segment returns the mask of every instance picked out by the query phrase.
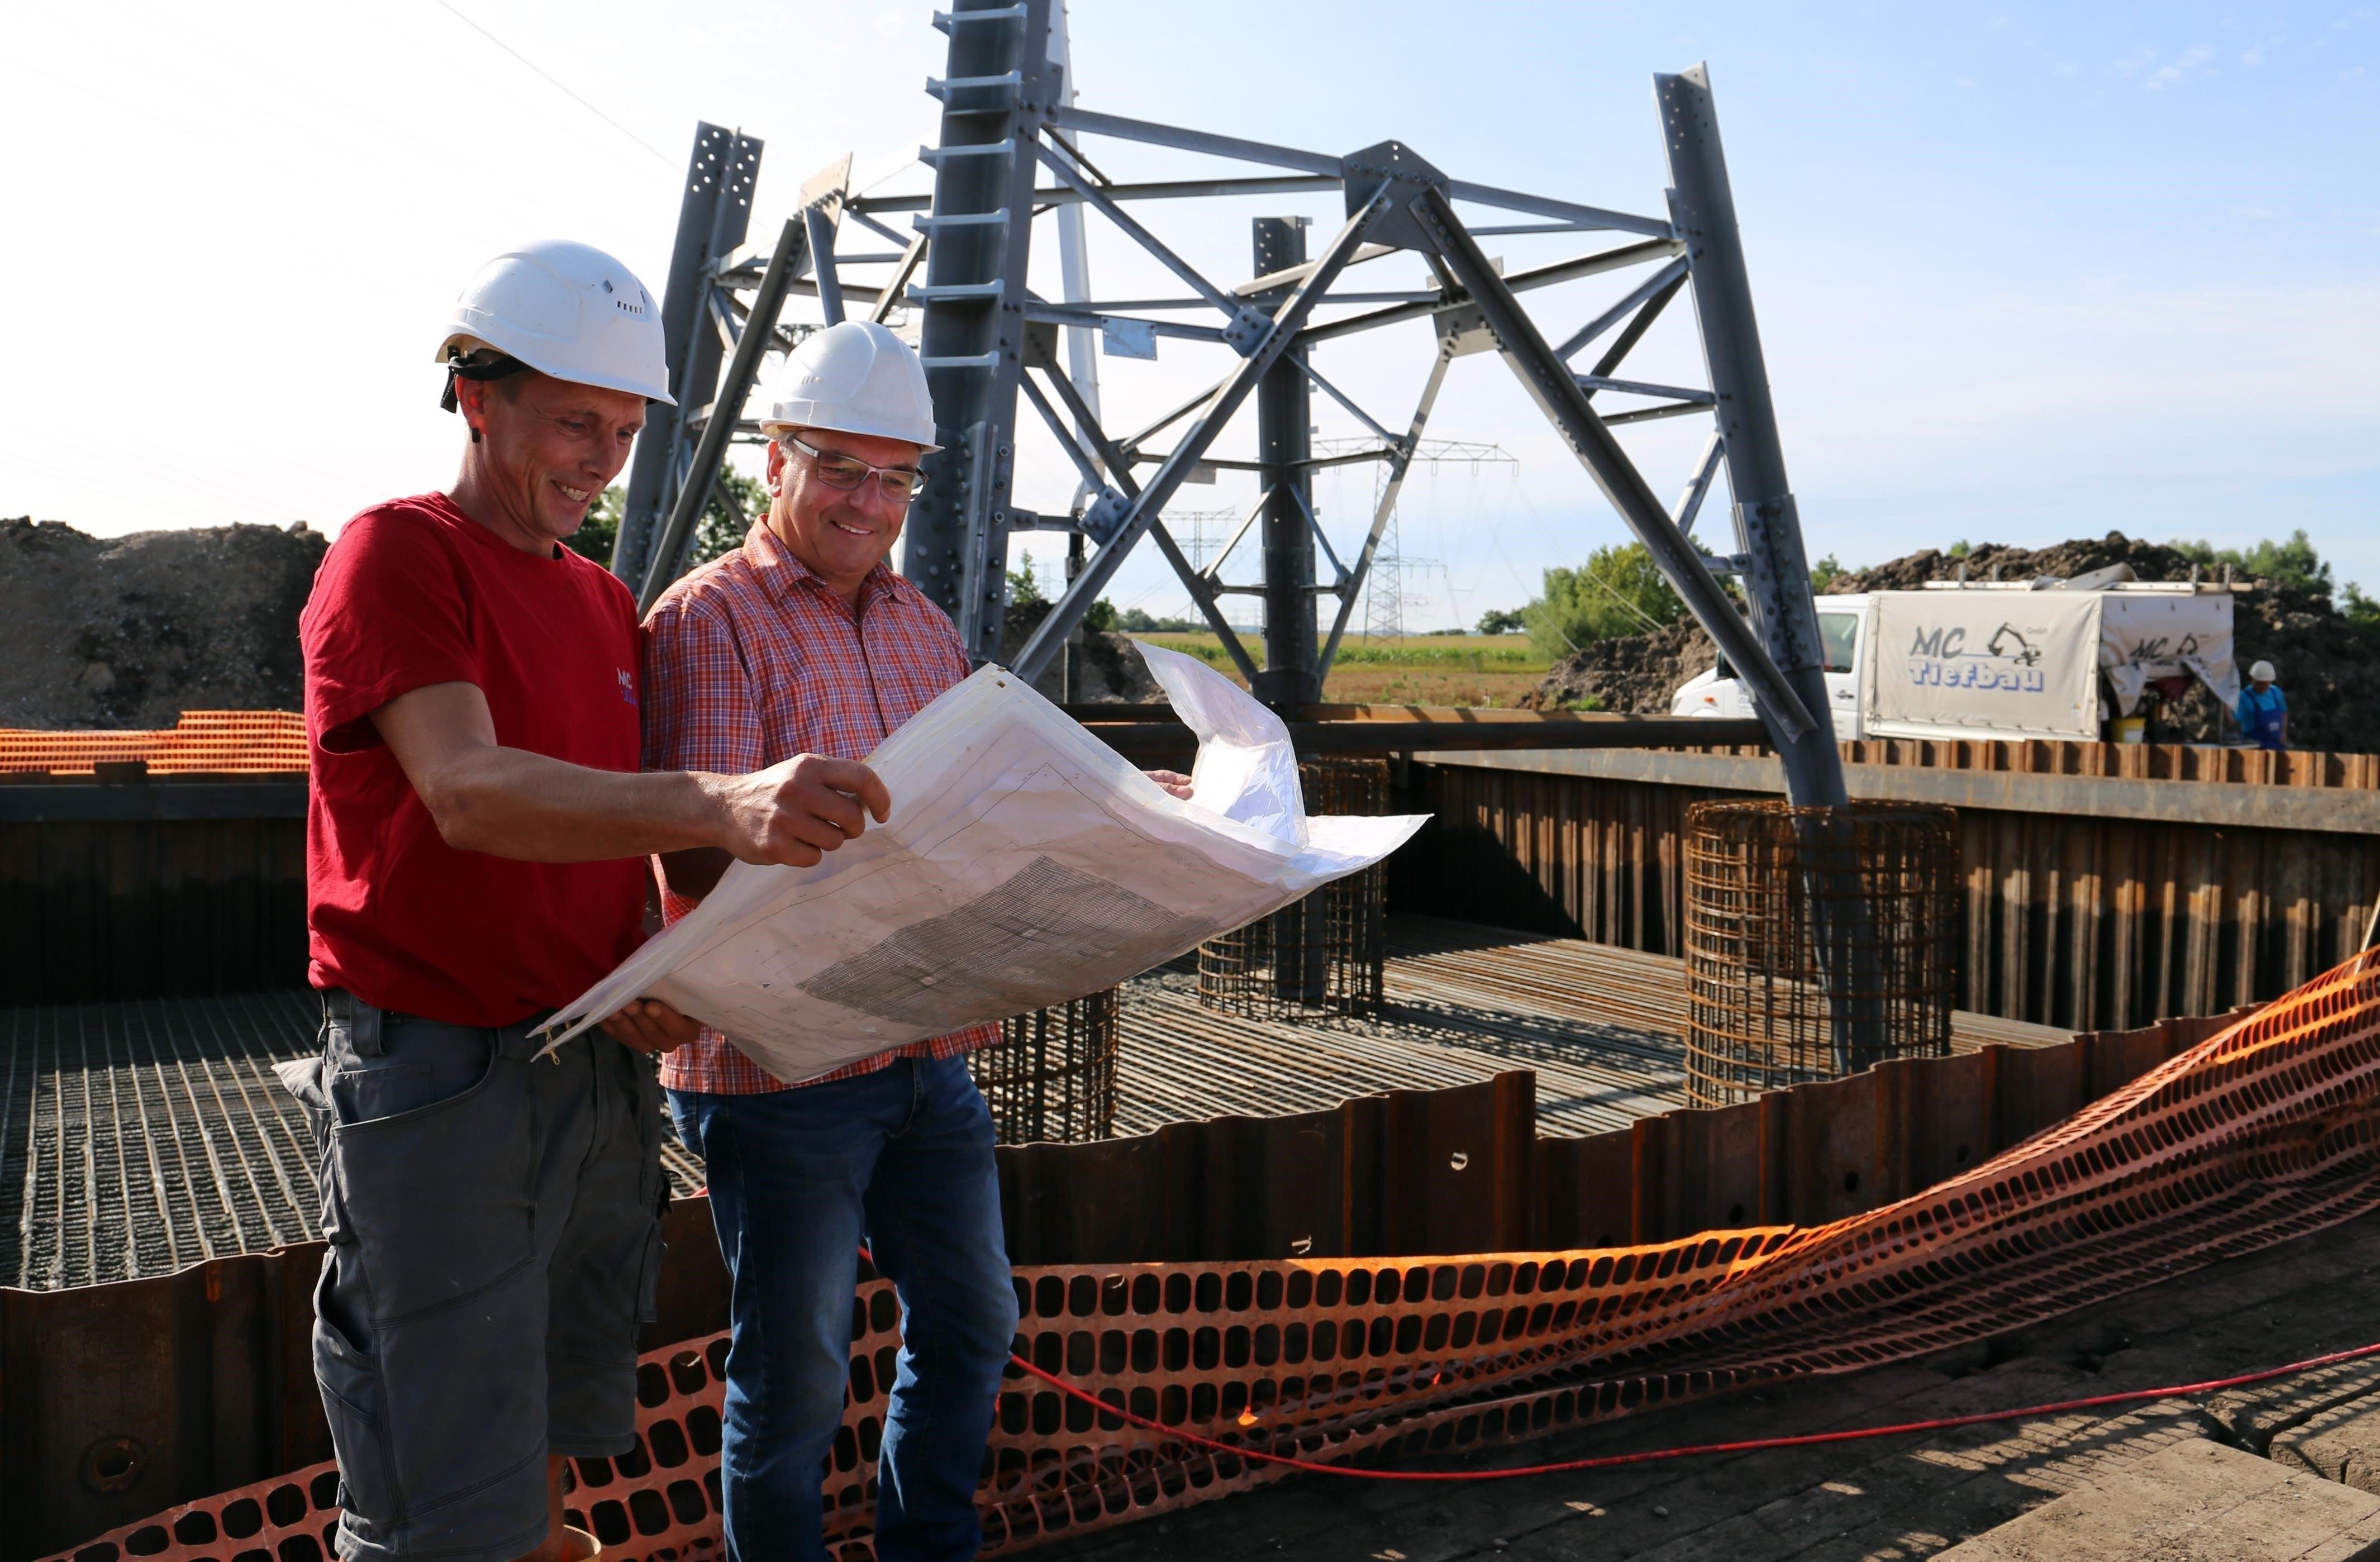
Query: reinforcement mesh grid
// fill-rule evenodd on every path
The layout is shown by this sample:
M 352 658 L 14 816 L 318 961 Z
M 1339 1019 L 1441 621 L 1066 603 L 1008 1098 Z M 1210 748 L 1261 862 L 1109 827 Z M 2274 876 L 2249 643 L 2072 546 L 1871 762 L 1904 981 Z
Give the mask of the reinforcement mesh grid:
M 968 1066 L 992 1116 L 999 1143 L 1081 1142 L 1111 1136 L 1117 1109 L 1117 1082 L 1121 1033 L 1121 992 L 1113 987 L 1002 1022 L 1002 1040 L 967 1055 Z
M 2380 1207 L 2380 955 L 2362 955 L 1973 1171 L 1896 1204 L 1824 1227 L 1739 1229 L 1630 1249 L 1444 1258 L 1041 1266 L 1019 1269 L 1020 1352 L 1122 1409 L 1247 1449 L 1365 1463 L 1508 1440 L 1726 1388 L 1904 1359 L 2023 1325 Z M 1272 1479 L 1278 1471 L 1092 1411 L 1014 1370 L 991 1434 L 980 1504 L 993 1552 L 1184 1506 Z M 665 1562 L 716 1556 L 721 1338 L 654 1353 L 640 1367 L 639 1447 L 622 1459 L 579 1461 L 571 1506 L 619 1557 Z M 321 1467 L 174 1510 L 72 1553 L 78 1562 L 114 1562 L 121 1555 L 239 1562 L 313 1562 L 330 1491 Z M 849 1407 L 825 1481 L 833 1548 L 845 1560 L 867 1557 L 872 1470 L 898 1338 L 892 1289 L 878 1280 L 855 1295 Z
M 1684 963 L 1687 984 L 1687 1096 L 1690 1106 L 1718 1107 L 1753 1099 L 1771 1089 L 1856 1073 L 1888 1059 L 1947 1055 L 1964 937 L 1964 900 L 1955 809 L 1931 805 L 1864 802 L 1832 807 L 1797 806 L 1775 801 L 1713 801 L 1691 805 L 1685 844 Z
M 1333 881 L 1267 916 L 1206 941 L 1197 950 L 1197 996 L 1209 1009 L 1257 1018 L 1356 1017 L 1378 1015 L 1383 1003 L 1386 946 L 1386 865 L 1378 865 Z M 1386 759 L 1335 757 L 1303 760 L 1299 765 L 1301 789 L 1308 814 L 1377 816 L 1389 810 L 1390 781 Z

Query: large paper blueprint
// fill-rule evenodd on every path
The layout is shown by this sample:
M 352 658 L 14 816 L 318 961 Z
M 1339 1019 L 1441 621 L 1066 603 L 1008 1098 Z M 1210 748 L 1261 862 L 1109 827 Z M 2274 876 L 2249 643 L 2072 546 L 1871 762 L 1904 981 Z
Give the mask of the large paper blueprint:
M 809 867 L 734 864 L 701 905 L 645 946 L 549 1023 L 556 1043 L 648 994 L 718 1028 L 776 1077 L 799 1082 L 888 1047 L 1048 1006 L 1111 986 L 1383 858 L 1424 823 L 1422 817 L 1306 818 L 1287 730 L 1274 714 L 1196 659 L 1142 645 L 1150 669 L 1200 741 L 1190 801 L 1176 800 L 1009 672 L 988 666 L 937 698 L 868 757 L 892 796 L 892 817 Z

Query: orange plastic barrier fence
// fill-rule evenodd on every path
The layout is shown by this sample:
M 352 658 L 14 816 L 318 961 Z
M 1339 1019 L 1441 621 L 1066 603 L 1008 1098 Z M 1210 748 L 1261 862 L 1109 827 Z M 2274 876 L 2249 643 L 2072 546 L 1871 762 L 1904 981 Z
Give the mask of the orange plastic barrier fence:
M 2265 1247 L 2380 1206 L 2380 955 L 2362 955 L 1990 1162 L 1908 1200 L 1823 1228 L 1741 1229 L 1632 1249 L 1430 1259 L 1044 1266 L 1018 1269 L 1021 1355 L 1087 1386 L 1107 1402 L 1208 1437 L 1304 1459 L 1378 1460 L 1509 1440 L 1718 1390 L 1912 1357 L 2027 1324 L 2214 1261 Z M 993 1552 L 1205 1500 L 1275 1478 L 1281 1472 L 1106 1416 L 1012 1370 L 979 1500 Z M 617 1558 L 673 1562 L 719 1554 L 717 1463 L 724 1337 L 655 1352 L 640 1365 L 639 1446 L 620 1459 L 578 1461 L 571 1508 Z M 334 1516 L 328 1465 L 175 1509 L 69 1554 L 75 1562 L 115 1562 L 120 1556 L 241 1562 L 313 1562 Z M 892 1288 L 876 1280 L 856 1293 L 850 1399 L 826 1482 L 832 1539 L 845 1558 L 868 1557 L 873 1465 L 898 1337 Z
M 152 731 L 56 731 L 0 729 L 0 771 L 28 771 L 64 774 L 91 773 L 95 763 L 143 760 L 152 773 L 304 773 L 310 768 L 304 720 L 300 713 L 283 711 L 194 711 L 183 713 L 173 729 Z

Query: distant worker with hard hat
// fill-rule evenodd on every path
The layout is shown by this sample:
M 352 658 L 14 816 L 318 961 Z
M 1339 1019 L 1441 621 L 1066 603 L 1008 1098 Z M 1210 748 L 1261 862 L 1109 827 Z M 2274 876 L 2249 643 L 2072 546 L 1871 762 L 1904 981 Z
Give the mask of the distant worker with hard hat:
M 2288 748 L 2288 708 L 2285 696 L 2277 684 L 2277 672 L 2271 660 L 2258 660 L 2250 669 L 2250 685 L 2242 690 L 2235 711 L 2243 738 L 2263 750 L 2282 751 Z
M 630 594 L 610 573 L 562 546 L 625 462 L 650 401 L 668 402 L 662 329 L 650 296 L 625 265 L 589 246 L 554 241 L 501 254 L 463 291 L 440 336 L 445 405 L 469 430 L 453 487 L 373 506 L 348 521 L 327 553 L 300 622 L 311 778 L 308 826 L 309 973 L 325 1005 L 320 1058 L 290 1077 L 316 1128 L 326 1256 L 315 1294 L 314 1367 L 340 1470 L 338 1553 L 348 1558 L 495 1562 L 585 1555 L 592 1540 L 560 1523 L 564 1459 L 624 1454 L 635 1446 L 637 1325 L 652 1317 L 660 1253 L 659 1091 L 650 1055 L 686 1042 L 698 1027 L 663 1003 L 642 999 L 533 1068 L 531 1030 L 638 946 L 653 853 L 700 847 L 751 862 L 814 863 L 888 809 L 883 784 L 862 765 L 808 755 L 726 773 L 641 773 L 638 624 Z
M 662 1076 L 682 1139 L 704 1157 L 712 1218 L 733 1277 L 722 1447 L 725 1548 L 735 1562 L 824 1558 L 821 1470 L 842 1424 L 849 1371 L 855 1253 L 863 1243 L 900 1294 L 904 1343 L 882 1435 L 873 1547 L 883 1562 L 973 1557 L 981 1539 L 973 1498 L 1017 1314 L 1002 1229 L 992 1123 L 965 1055 L 999 1038 L 999 1026 L 980 1023 L 800 1081 L 776 1079 L 711 1029 L 663 1059 Z M 762 429 L 771 506 L 739 549 L 677 581 L 658 600 L 645 624 L 645 761 L 651 766 L 735 772 L 803 751 L 861 757 L 971 671 L 966 649 L 943 610 L 886 564 L 937 437 L 926 376 L 917 354 L 884 324 L 846 321 L 813 333 L 795 351 Z M 700 848 L 666 854 L 663 917 L 674 922 L 718 882 L 727 855 Z M 1159 783 L 1186 794 L 1183 777 L 1152 771 Z

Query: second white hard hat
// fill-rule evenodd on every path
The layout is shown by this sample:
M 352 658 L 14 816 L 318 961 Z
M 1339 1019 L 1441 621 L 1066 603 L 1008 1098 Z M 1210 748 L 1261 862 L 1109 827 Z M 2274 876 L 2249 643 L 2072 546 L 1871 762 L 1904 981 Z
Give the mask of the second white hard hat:
M 2250 677 L 2252 682 L 2262 682 L 2270 683 L 2276 681 L 2277 673 L 2273 663 L 2267 660 L 2259 660 L 2252 664 L 2250 670 Z
M 586 244 L 555 240 L 525 245 L 489 260 L 458 297 L 449 314 L 436 358 L 444 365 L 484 345 L 556 379 L 638 394 L 668 405 L 675 405 L 668 391 L 664 336 L 658 308 L 639 280 L 614 258 Z
M 916 352 L 891 329 L 878 322 L 846 321 L 810 334 L 791 355 L 760 431 L 769 436 L 801 427 L 898 440 L 919 445 L 921 454 L 938 449 L 932 406 L 923 366 Z

